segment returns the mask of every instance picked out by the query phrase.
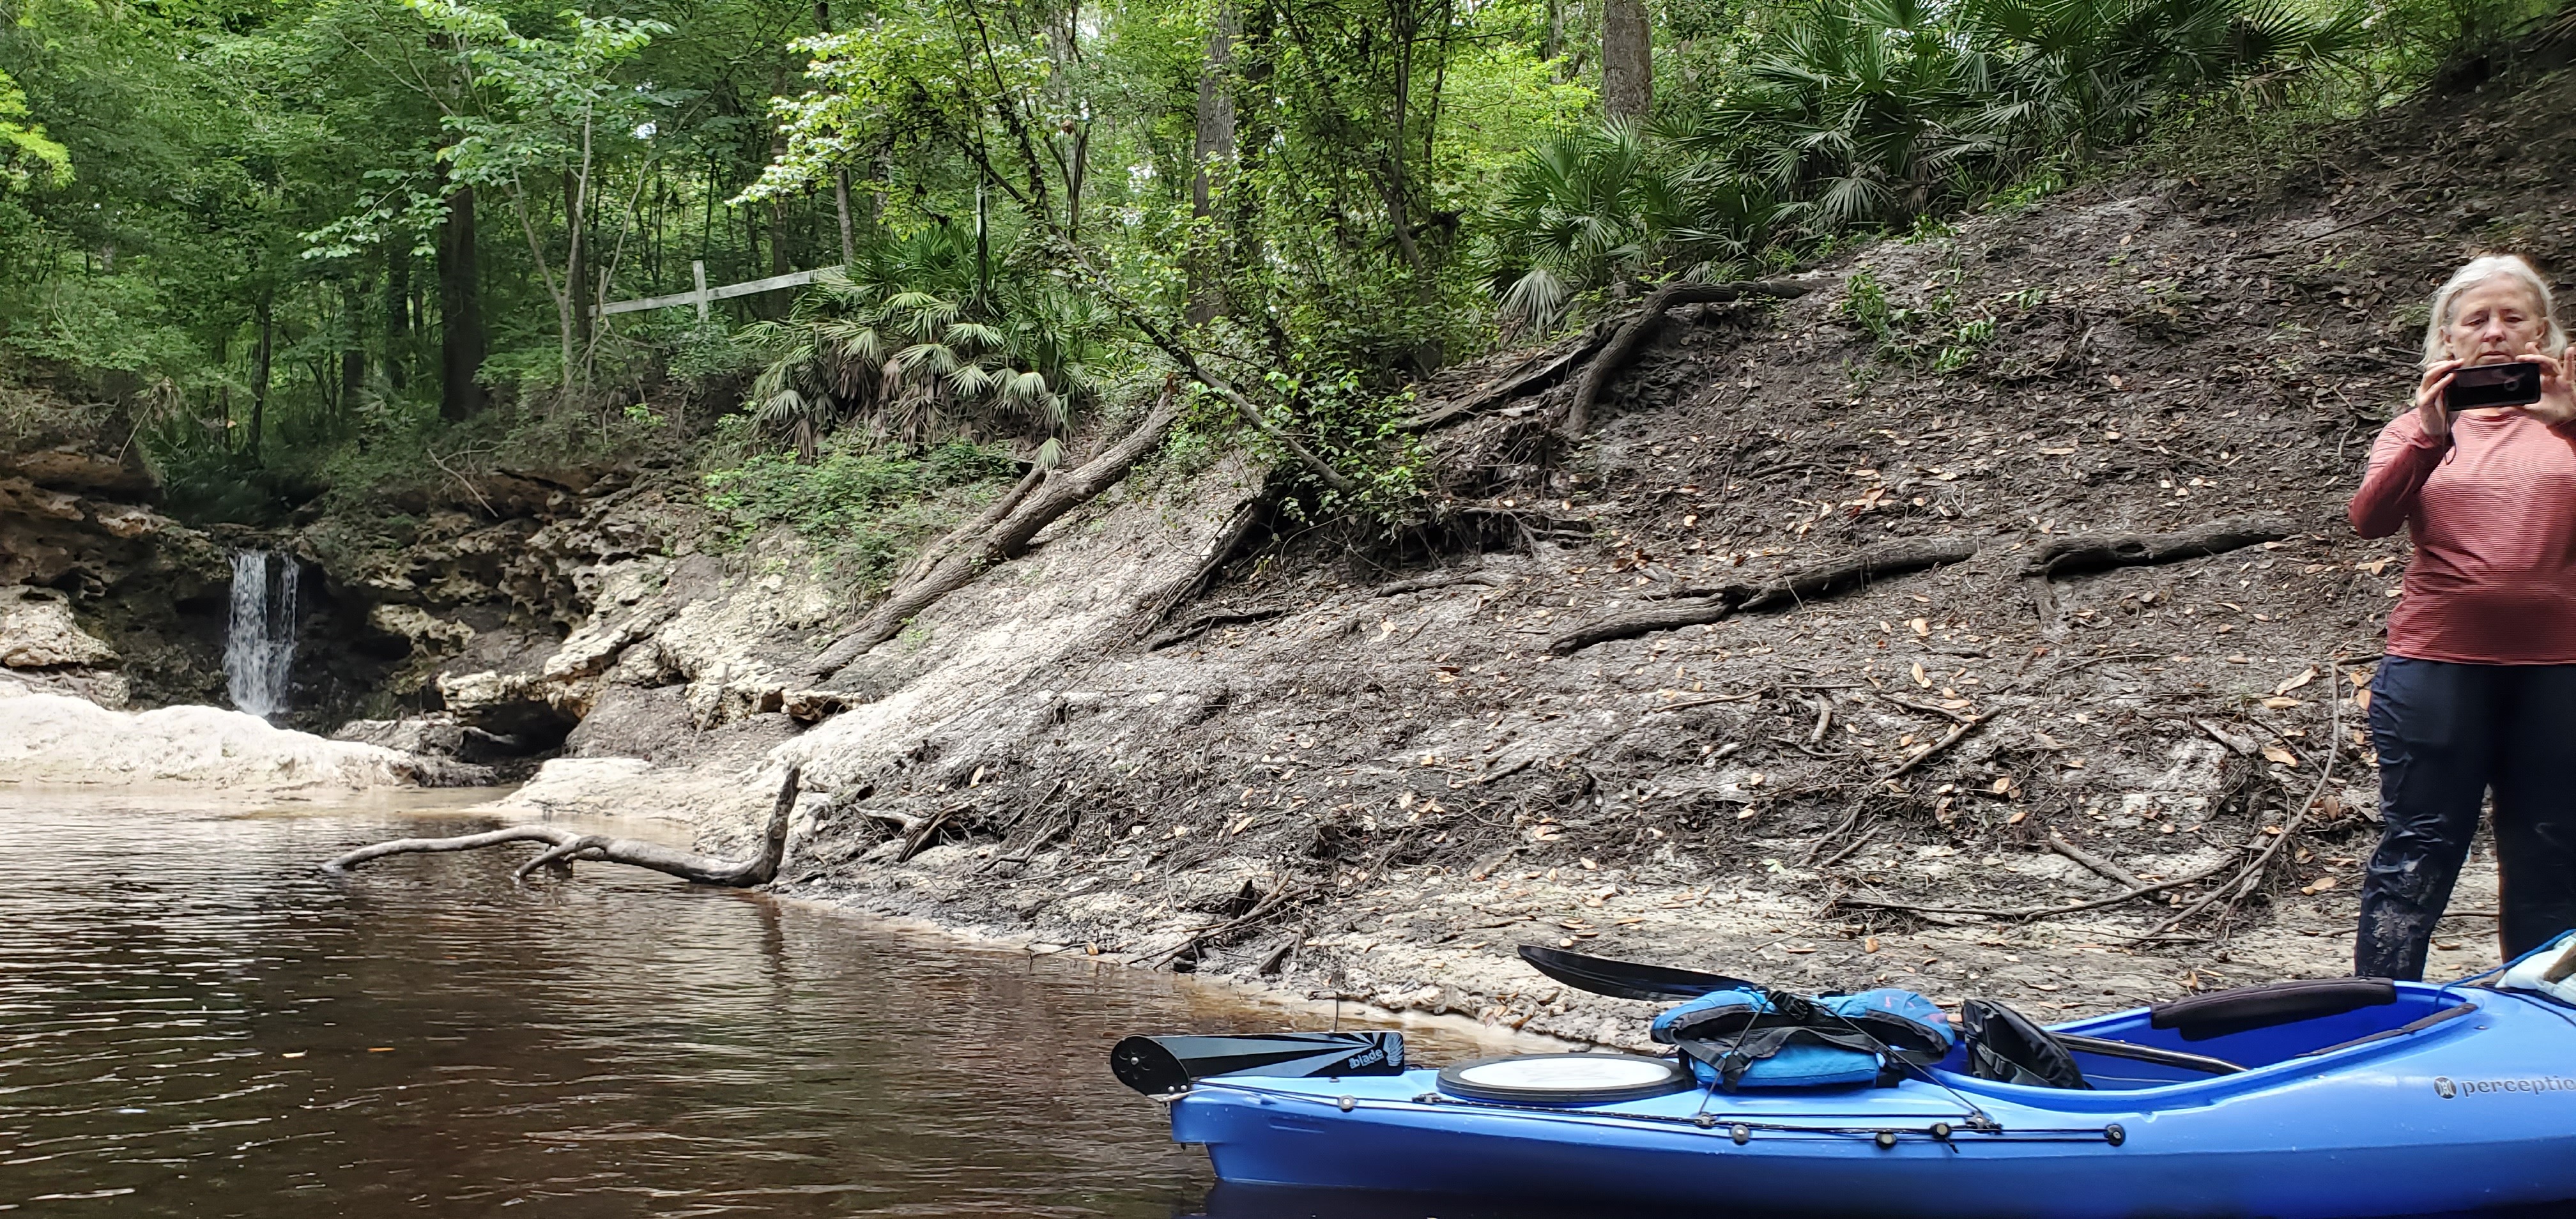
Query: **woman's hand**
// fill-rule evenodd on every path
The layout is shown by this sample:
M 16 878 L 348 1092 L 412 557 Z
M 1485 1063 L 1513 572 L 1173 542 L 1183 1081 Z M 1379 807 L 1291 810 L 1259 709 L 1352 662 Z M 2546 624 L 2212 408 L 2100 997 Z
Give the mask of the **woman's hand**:
M 2517 409 L 2552 427 L 2576 421 L 2576 384 L 2572 384 L 2568 365 L 2571 355 L 2576 355 L 2576 343 L 2554 357 L 2541 351 L 2535 342 L 2521 358 L 2539 364 L 2542 370 L 2542 398 L 2537 402 Z
M 2447 438 L 2450 432 L 2450 417 L 2443 401 L 2454 372 L 2464 363 L 2457 359 L 2446 359 L 2428 366 L 2422 375 L 2415 398 L 2415 406 L 2424 436 L 2438 440 Z M 2563 376 L 2560 381 L 2563 390 L 2565 383 Z

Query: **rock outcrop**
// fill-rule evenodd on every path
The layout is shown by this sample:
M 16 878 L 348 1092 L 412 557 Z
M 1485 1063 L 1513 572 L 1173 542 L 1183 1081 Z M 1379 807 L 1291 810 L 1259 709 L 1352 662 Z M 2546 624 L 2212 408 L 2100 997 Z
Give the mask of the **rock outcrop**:
M 137 713 L 113 711 L 82 698 L 36 690 L 13 678 L 0 677 L 0 782 L 35 784 L 184 784 L 247 792 L 305 788 L 356 789 L 406 785 L 463 786 L 490 781 L 489 770 L 377 746 L 331 740 L 273 726 L 245 713 L 204 706 L 174 706 Z

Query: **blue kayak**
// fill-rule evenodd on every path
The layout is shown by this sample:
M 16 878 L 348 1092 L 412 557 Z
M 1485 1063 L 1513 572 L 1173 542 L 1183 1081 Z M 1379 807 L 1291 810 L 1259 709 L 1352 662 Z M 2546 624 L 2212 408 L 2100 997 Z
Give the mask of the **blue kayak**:
M 2275 1216 L 2298 1219 L 2425 1214 L 2576 1199 L 2576 983 L 2576 944 L 2567 971 L 2531 986 L 2375 982 L 2377 994 L 2317 1005 L 2288 984 L 2196 998 L 2196 1025 L 2147 1008 L 2051 1027 L 2040 1035 L 2063 1049 L 2082 1078 L 2066 1086 L 2003 1082 L 1971 1067 L 1968 1046 L 1874 1085 L 1726 1091 L 1672 1059 L 1620 1054 L 1518 1056 L 1435 1069 L 1403 1066 L 1396 1034 L 1309 1034 L 1267 1038 L 1136 1038 L 1121 1044 L 1120 1077 L 1168 1102 L 1175 1141 L 1205 1146 L 1221 1179 L 1231 1183 L 1679 1205 L 1697 1210 L 1961 1217 Z M 1247 1047 L 1234 1061 L 1218 1051 L 1232 1041 Z

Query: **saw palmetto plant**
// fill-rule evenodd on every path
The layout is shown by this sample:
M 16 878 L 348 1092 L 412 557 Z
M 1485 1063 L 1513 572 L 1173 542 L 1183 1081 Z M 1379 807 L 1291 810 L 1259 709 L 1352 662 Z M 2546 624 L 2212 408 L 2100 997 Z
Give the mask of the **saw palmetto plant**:
M 917 446 L 957 436 L 1040 438 L 1038 462 L 1053 465 L 1076 413 L 1095 391 L 1089 368 L 1117 320 L 1104 308 L 1081 297 L 990 275 L 971 236 L 946 225 L 864 244 L 852 266 L 821 276 L 784 321 L 756 324 L 745 339 L 771 354 L 750 392 L 750 409 L 762 427 L 810 459 L 823 433 L 852 422 L 885 439 Z
M 2241 86 L 2272 90 L 2300 71 L 2359 51 L 2364 32 L 2353 10 L 2320 17 L 2275 0 L 1828 0 L 1781 14 L 1745 64 L 1740 86 L 1689 117 L 1654 130 L 1624 121 L 1554 140 L 1532 151 L 1507 179 L 1489 228 L 1488 285 L 1509 319 L 1542 332 L 1560 322 L 1585 292 L 1665 280 L 1733 275 L 1776 241 L 1904 223 L 1927 212 L 1964 203 L 2043 163 L 2136 140 L 2158 113 L 2192 91 Z
M 1486 266 L 1490 285 L 1507 316 L 1520 328 L 1543 334 L 1561 321 L 1579 293 L 1674 278 L 1726 278 L 1769 239 L 1787 210 L 1760 186 L 1713 163 L 1679 164 L 1666 154 L 1666 146 L 1639 124 L 1615 121 L 1597 131 L 1563 135 L 1534 149 L 1508 178 L 1490 224 Z

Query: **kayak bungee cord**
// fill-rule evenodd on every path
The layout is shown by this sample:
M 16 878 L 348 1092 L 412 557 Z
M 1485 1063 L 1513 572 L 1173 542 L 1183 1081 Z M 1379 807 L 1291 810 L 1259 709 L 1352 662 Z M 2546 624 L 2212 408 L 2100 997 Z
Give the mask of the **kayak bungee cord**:
M 1926 1128 L 1910 1129 L 1883 1125 L 1822 1125 L 1788 1124 L 1801 1118 L 1832 1119 L 1866 1115 L 1834 1112 L 1747 1117 L 1701 1112 L 1689 1116 L 1636 1113 L 1618 1113 L 1458 1097 L 1435 1092 L 1425 1092 L 1407 1101 L 1345 1096 L 1329 1100 L 1310 1093 L 1263 1087 L 1220 1077 L 1193 1081 L 1188 1090 L 1221 1089 L 1251 1095 L 1330 1105 L 1347 1113 L 1361 1108 L 1394 1111 L 1463 1107 L 1586 1125 L 1611 1126 L 1627 1123 L 1690 1127 L 1712 1133 L 1721 1129 L 1740 1146 L 1756 1132 L 1795 1137 L 1874 1140 L 1887 1147 L 1902 1138 L 1919 1137 L 1947 1144 L 1960 1132 L 1978 1134 L 1988 1141 L 2044 1143 L 2106 1142 L 2115 1147 L 2125 1144 L 2126 1128 L 2117 1122 L 2098 1127 L 2028 1127 L 2009 1130 L 1991 1120 L 1954 1127 L 1946 1120 L 1936 1120 Z M 1890 1114 L 1889 1116 L 1946 1119 L 1948 1114 Z

